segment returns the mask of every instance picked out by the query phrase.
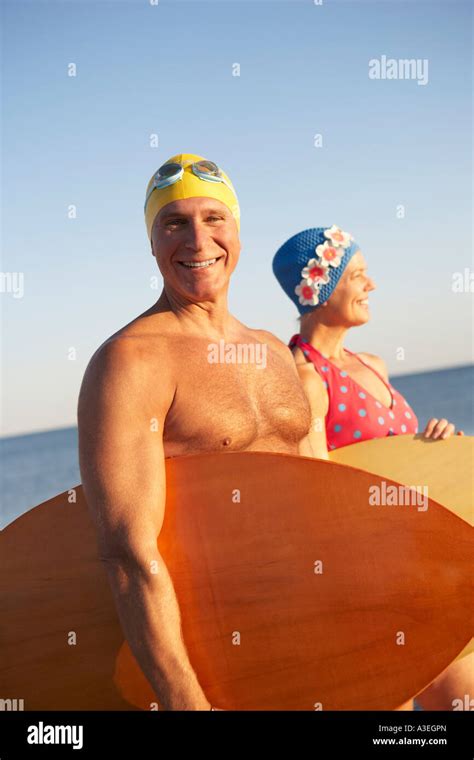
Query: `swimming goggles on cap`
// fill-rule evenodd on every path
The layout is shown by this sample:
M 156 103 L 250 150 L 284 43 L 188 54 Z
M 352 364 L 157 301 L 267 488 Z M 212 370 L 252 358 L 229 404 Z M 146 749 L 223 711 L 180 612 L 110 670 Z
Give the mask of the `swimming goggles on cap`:
M 180 180 L 184 174 L 184 169 L 190 165 L 191 169 L 195 176 L 202 180 L 216 183 L 220 182 L 224 184 L 235 194 L 235 191 L 222 175 L 221 170 L 214 162 L 206 160 L 201 160 L 196 162 L 180 164 L 176 162 L 167 163 L 161 166 L 157 171 L 154 176 L 152 185 L 146 197 L 144 208 L 145 212 L 149 198 L 155 189 L 161 189 L 171 185 Z

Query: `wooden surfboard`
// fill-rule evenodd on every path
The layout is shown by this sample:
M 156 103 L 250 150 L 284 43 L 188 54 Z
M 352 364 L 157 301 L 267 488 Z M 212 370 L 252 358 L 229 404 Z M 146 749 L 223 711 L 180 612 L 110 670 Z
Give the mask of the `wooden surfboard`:
M 381 477 L 334 463 L 279 454 L 241 452 L 190 456 L 167 460 L 167 504 L 158 544 L 173 580 L 181 611 L 184 640 L 201 685 L 212 704 L 225 709 L 289 709 L 294 710 L 395 709 L 422 690 L 454 660 L 473 635 L 473 621 L 466 613 L 471 601 L 472 530 L 467 523 L 430 499 L 424 512 L 413 506 L 386 507 L 369 505 L 370 488 L 382 488 Z M 94 710 L 157 709 L 157 700 L 124 641 L 104 569 L 97 559 L 95 535 L 80 486 L 39 505 L 3 530 L 1 558 L 2 607 L 0 680 L 3 699 L 24 699 L 24 710 Z
M 425 440 L 421 434 L 385 437 L 347 446 L 330 452 L 330 460 L 380 475 L 406 485 L 426 486 L 430 497 L 467 521 L 470 525 L 474 525 L 474 436 L 454 436 L 444 441 Z M 474 638 L 457 658 L 461 658 L 474 652 Z
M 389 478 L 403 484 L 427 486 L 430 497 L 474 526 L 474 436 L 455 436 L 443 441 L 425 440 L 421 434 L 391 436 L 349 445 L 330 452 L 329 457 L 330 461 L 348 465 Z

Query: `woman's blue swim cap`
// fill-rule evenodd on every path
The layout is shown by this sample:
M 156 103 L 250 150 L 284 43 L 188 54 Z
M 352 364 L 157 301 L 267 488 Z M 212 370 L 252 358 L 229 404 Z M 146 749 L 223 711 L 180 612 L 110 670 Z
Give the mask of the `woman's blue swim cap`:
M 280 247 L 273 259 L 273 272 L 284 291 L 297 307 L 300 314 L 308 313 L 325 302 L 334 290 L 342 274 L 353 255 L 358 251 L 359 247 L 350 234 L 335 225 L 328 228 L 323 227 L 307 229 L 293 236 Z

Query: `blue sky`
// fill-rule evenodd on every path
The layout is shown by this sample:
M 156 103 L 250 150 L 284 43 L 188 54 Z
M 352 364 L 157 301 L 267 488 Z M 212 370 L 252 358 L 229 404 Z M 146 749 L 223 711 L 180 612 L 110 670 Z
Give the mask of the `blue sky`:
M 289 1 L 183 2 L 179 0 L 94 1 L 3 1 L 2 271 L 24 273 L 24 297 L 2 292 L 3 319 L 2 384 L 4 435 L 75 424 L 77 396 L 85 367 L 97 345 L 155 301 L 158 294 L 149 284 L 157 269 L 149 249 L 143 217 L 145 185 L 156 168 L 175 152 L 197 152 L 219 163 L 231 177 L 240 197 L 242 256 L 231 285 L 230 307 L 237 317 L 251 326 L 268 329 L 286 341 L 296 329 L 296 310 L 273 279 L 270 262 L 276 249 L 291 235 L 307 227 L 337 224 L 352 233 L 363 251 L 378 287 L 372 297 L 372 323 L 348 334 L 347 348 L 381 354 L 393 375 L 472 362 L 472 293 L 452 291 L 453 273 L 472 269 L 471 188 L 472 79 L 470 53 L 470 2 L 384 2 Z M 428 59 L 429 82 L 424 86 L 413 80 L 373 80 L 368 77 L 369 60 L 382 57 Z M 149 147 L 150 134 L 159 134 L 159 148 Z M 66 216 L 70 203 L 77 207 L 77 219 Z M 76 63 L 77 76 L 67 76 L 69 63 Z M 314 134 L 322 134 L 323 147 L 314 147 Z M 233 63 L 240 63 L 240 77 L 231 76 Z M 398 204 L 405 206 L 405 218 L 396 218 Z M 396 358 L 400 346 L 406 351 L 404 361 Z

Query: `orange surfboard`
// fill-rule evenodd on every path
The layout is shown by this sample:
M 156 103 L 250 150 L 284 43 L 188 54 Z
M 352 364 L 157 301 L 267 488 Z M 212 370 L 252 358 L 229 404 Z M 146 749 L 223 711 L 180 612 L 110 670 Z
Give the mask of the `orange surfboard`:
M 453 661 L 473 635 L 473 621 L 466 612 L 471 602 L 472 529 L 467 523 L 430 499 L 424 512 L 414 506 L 386 507 L 369 504 L 370 489 L 382 487 L 381 477 L 338 464 L 280 454 L 244 452 L 190 456 L 167 460 L 167 497 L 164 524 L 157 543 L 171 574 L 181 610 L 184 641 L 200 682 L 211 703 L 225 709 L 289 709 L 294 710 L 395 709 L 422 690 Z M 7 526 L 2 535 L 2 587 L 3 610 L 0 679 L 4 698 L 24 699 L 24 709 L 98 710 L 157 709 L 158 702 L 123 638 L 105 571 L 97 559 L 95 535 L 80 486 L 40 505 Z

